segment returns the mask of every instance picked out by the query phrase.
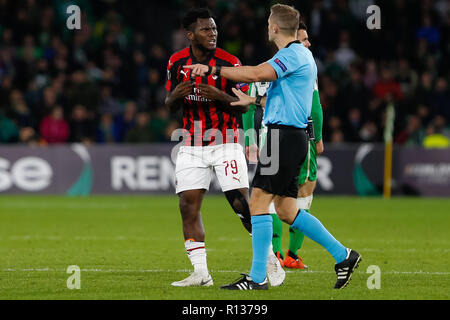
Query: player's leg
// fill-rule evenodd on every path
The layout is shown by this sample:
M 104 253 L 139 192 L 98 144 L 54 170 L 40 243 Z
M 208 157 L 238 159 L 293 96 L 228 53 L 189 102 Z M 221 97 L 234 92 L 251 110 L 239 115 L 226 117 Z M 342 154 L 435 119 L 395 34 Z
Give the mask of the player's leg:
M 206 190 L 204 189 L 199 189 L 195 190 L 189 190 L 179 193 L 179 207 L 182 219 L 182 226 L 185 242 L 189 239 L 195 239 L 196 241 L 205 242 L 205 233 L 203 225 L 200 211 L 203 198 Z
M 251 234 L 252 230 L 251 227 L 251 221 L 249 203 L 249 193 L 248 188 L 242 188 L 238 189 L 229 190 L 224 192 L 226 198 L 236 215 L 240 218 L 241 222 L 246 230 Z
M 302 246 L 305 237 L 303 233 L 296 229 L 291 226 L 289 228 L 289 233 L 290 237 L 289 242 L 289 248 L 284 261 L 285 267 L 289 268 L 300 269 L 308 269 L 307 265 L 304 264 L 302 259 L 298 253 Z M 312 196 L 316 183 L 316 181 L 307 180 L 304 184 L 300 185 L 298 193 L 297 202 L 297 209 L 303 209 L 309 211 L 311 204 L 312 200 Z
M 249 204 L 249 193 L 248 170 L 244 152 L 241 145 L 233 143 L 229 143 L 212 147 L 211 156 L 212 154 L 211 162 L 222 190 L 224 193 L 227 200 L 247 231 L 251 234 L 251 224 Z
M 179 205 L 182 221 L 182 227 L 185 241 L 184 245 L 189 259 L 194 268 L 194 272 L 186 279 L 172 283 L 173 286 L 211 286 L 213 282 L 208 270 L 207 265 L 205 242 L 205 233 L 202 222 L 200 210 L 204 194 L 209 187 L 211 176 L 211 169 L 204 164 L 201 157 L 193 153 L 203 152 L 201 150 L 187 147 L 183 147 L 178 154 L 175 173 L 176 179 L 176 192 L 179 196 Z
M 279 261 L 281 266 L 284 266 L 284 261 L 283 263 L 284 258 L 282 254 L 282 235 L 283 229 L 282 222 L 278 217 L 276 213 L 275 207 L 273 202 L 272 201 L 269 207 L 269 213 L 271 214 L 273 222 L 273 227 L 272 246 L 273 252 L 276 256 Z
M 312 206 L 313 195 L 316 185 L 316 180 L 312 181 L 308 180 L 303 184 L 299 186 L 299 190 L 298 195 L 297 202 L 299 209 L 310 210 L 311 204 Z
M 207 258 L 205 244 L 205 233 L 202 221 L 200 210 L 204 194 L 206 190 L 205 189 L 193 190 L 184 191 L 179 194 L 179 206 L 182 219 L 183 231 L 185 242 L 184 243 L 187 255 L 195 271 L 186 279 L 172 283 L 173 286 L 208 286 L 213 284 L 212 278 L 209 273 L 207 265 Z
M 308 151 L 307 156 L 305 160 L 302 165 L 299 175 L 299 188 L 297 198 L 298 208 L 300 209 L 309 210 L 311 206 L 312 202 L 313 193 L 316 185 L 317 173 L 317 152 L 315 142 L 311 141 L 308 144 Z
M 275 207 L 272 201 L 269 206 L 269 212 L 272 218 L 273 229 L 272 234 L 272 242 L 269 248 L 269 251 L 267 263 L 267 274 L 269 282 L 273 286 L 278 286 L 282 284 L 286 276 L 286 273 L 283 268 L 283 257 L 281 253 L 282 222 L 276 214 Z

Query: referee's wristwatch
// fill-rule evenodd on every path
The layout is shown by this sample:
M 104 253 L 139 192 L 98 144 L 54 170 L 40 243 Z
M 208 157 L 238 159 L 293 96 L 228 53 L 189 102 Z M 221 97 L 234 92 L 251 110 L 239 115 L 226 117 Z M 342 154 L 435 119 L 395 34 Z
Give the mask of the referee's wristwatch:
M 222 66 L 218 65 L 220 66 L 215 66 L 215 71 L 214 75 L 219 76 L 220 76 Z
M 255 106 L 259 107 L 263 106 L 261 104 L 261 101 L 264 96 L 258 95 L 256 98 L 255 102 Z

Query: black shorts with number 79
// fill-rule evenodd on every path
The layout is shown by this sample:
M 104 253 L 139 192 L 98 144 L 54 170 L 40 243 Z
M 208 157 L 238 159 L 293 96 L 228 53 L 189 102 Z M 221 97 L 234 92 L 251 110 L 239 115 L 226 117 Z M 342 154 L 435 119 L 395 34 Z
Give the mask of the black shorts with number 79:
M 298 179 L 301 166 L 307 154 L 308 140 L 306 130 L 290 126 L 280 125 L 268 125 L 266 140 L 260 152 L 260 157 L 252 184 L 252 187 L 256 187 L 275 195 L 297 198 L 298 190 Z

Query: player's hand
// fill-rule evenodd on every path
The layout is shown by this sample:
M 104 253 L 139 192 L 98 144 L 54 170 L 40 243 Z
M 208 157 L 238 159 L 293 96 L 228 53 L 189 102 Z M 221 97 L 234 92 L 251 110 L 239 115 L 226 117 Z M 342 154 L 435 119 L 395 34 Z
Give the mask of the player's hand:
M 207 75 L 209 68 L 209 66 L 201 64 L 195 64 L 191 65 L 186 65 L 182 67 L 186 69 L 191 69 L 191 77 L 193 78 L 198 76 L 202 77 Z
M 177 85 L 171 94 L 172 94 L 175 99 L 178 99 L 183 98 L 188 95 L 191 94 L 193 87 L 193 83 L 192 85 L 191 81 L 186 81 Z
M 316 145 L 317 154 L 320 155 L 324 152 L 324 148 L 323 139 L 321 139 Z
M 249 146 L 246 146 L 245 150 L 247 159 L 249 160 L 249 163 L 257 163 L 259 158 L 259 150 L 257 145 L 255 144 L 253 144 Z
M 204 97 L 211 100 L 215 101 L 218 100 L 223 100 L 223 96 L 224 92 L 217 88 L 207 84 L 201 83 L 196 87 L 199 89 L 199 93 Z
M 230 105 L 233 106 L 247 106 L 255 102 L 254 99 L 243 92 L 242 91 L 235 88 L 232 88 L 232 90 L 235 95 L 239 100 L 234 102 L 231 102 Z

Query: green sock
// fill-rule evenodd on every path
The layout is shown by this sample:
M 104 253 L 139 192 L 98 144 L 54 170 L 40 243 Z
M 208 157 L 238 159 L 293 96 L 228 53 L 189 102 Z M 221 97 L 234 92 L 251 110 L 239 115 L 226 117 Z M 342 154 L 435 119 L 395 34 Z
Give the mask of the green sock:
M 291 227 L 289 229 L 290 238 L 289 245 L 289 251 L 297 255 L 297 252 L 301 247 L 303 243 L 305 235 L 300 231 Z
M 272 238 L 273 252 L 280 252 L 281 254 L 282 231 L 282 222 L 278 217 L 276 214 L 271 214 L 273 222 L 273 236 Z

